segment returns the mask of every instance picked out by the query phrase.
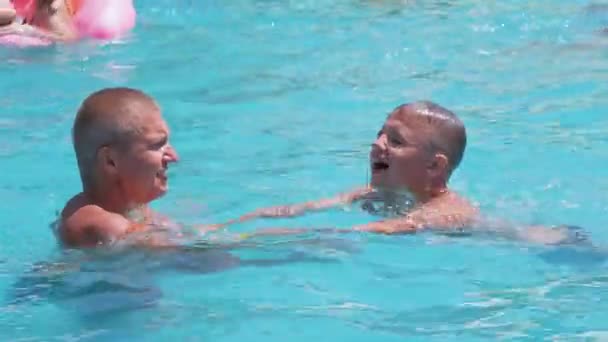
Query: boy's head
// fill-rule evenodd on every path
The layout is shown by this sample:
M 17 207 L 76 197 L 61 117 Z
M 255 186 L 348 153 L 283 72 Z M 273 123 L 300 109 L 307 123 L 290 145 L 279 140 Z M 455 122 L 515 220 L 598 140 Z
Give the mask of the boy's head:
M 73 125 L 73 142 L 83 186 L 85 192 L 108 192 L 116 199 L 127 203 L 145 204 L 164 194 L 167 189 L 167 171 L 169 163 L 177 161 L 178 156 L 169 143 L 169 130 L 162 117 L 160 109 L 153 99 L 139 90 L 128 88 L 106 88 L 92 94 L 83 101 Z
M 453 171 L 457 168 L 461 161 L 466 147 L 466 133 L 464 125 L 454 113 L 439 105 L 429 101 L 420 101 L 399 106 L 389 115 L 372 146 L 370 154 L 370 162 L 372 170 L 371 186 L 388 190 L 406 190 L 410 192 L 420 200 L 426 200 L 445 190 L 449 179 Z

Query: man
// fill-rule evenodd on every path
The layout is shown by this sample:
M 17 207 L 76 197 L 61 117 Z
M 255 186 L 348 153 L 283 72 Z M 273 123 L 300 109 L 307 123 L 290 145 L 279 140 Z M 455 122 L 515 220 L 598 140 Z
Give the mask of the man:
M 66 246 L 77 247 L 89 247 L 111 242 L 122 238 L 131 233 L 145 231 L 156 225 L 167 225 L 160 217 L 152 212 L 148 206 L 150 202 L 164 195 L 168 189 L 168 169 L 170 164 L 178 161 L 178 155 L 169 142 L 169 129 L 162 116 L 160 107 L 151 97 L 138 90 L 127 88 L 107 88 L 94 93 L 85 99 L 78 112 L 72 130 L 74 147 L 82 184 L 82 191 L 69 200 L 62 212 L 58 231 L 60 239 Z

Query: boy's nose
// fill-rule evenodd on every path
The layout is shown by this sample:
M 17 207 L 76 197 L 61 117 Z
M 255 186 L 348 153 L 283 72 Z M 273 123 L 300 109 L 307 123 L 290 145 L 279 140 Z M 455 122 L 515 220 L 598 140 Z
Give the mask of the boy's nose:
M 381 134 L 372 144 L 372 150 L 377 149 L 384 150 L 386 147 L 387 139 L 386 134 Z

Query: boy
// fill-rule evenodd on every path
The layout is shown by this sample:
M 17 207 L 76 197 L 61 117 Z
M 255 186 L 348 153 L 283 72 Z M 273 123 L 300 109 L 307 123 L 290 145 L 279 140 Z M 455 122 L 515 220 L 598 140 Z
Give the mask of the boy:
M 386 219 L 352 228 L 356 230 L 388 234 L 412 233 L 427 229 L 439 230 L 449 233 L 460 233 L 465 229 L 481 228 L 501 235 L 546 244 L 560 243 L 570 238 L 569 229 L 550 229 L 543 227 L 532 227 L 522 230 L 513 229 L 510 225 L 484 222 L 475 206 L 447 187 L 450 177 L 460 164 L 465 151 L 467 141 L 465 125 L 453 112 L 429 100 L 399 105 L 388 117 L 372 145 L 370 155 L 371 185 L 333 198 L 299 204 L 261 209 L 216 227 L 221 227 L 232 223 L 245 221 L 260 217 L 293 217 L 307 212 L 360 202 L 363 209 L 373 214 L 381 214 Z M 291 233 L 299 230 L 268 230 L 262 233 Z

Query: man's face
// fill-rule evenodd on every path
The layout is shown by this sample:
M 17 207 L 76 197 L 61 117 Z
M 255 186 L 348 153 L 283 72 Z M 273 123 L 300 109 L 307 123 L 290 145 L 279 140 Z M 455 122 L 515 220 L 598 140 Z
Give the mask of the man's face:
M 139 116 L 137 124 L 138 128 L 138 133 L 127 140 L 117 151 L 116 166 L 118 181 L 124 196 L 132 203 L 144 204 L 164 195 L 168 189 L 168 176 L 167 172 L 169 164 L 178 161 L 178 155 L 169 142 L 169 130 L 158 108 L 151 106 L 150 111 Z

